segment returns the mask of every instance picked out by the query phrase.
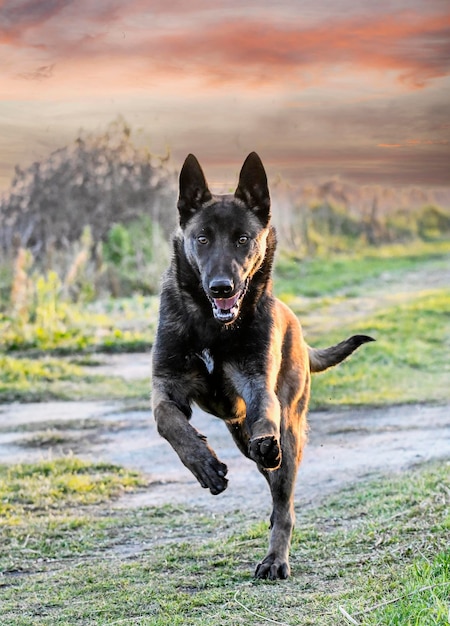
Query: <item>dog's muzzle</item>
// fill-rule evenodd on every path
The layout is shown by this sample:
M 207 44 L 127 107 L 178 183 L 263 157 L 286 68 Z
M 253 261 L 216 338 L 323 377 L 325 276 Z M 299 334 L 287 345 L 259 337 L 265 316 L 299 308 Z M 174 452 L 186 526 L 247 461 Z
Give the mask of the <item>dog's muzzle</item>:
M 208 297 L 212 305 L 213 313 L 216 320 L 224 324 L 229 324 L 235 321 L 239 314 L 242 301 L 247 289 L 248 283 L 248 279 L 243 287 L 233 295 L 228 297 L 213 297 L 209 294 Z

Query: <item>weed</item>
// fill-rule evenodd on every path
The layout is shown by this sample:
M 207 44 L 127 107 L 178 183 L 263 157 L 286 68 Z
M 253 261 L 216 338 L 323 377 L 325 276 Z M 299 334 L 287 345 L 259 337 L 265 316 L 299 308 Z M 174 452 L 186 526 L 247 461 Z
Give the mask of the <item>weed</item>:
M 450 305 L 448 288 L 396 294 L 390 286 L 384 288 L 381 276 L 387 273 L 398 287 L 406 272 L 422 271 L 424 276 L 445 275 L 448 258 L 447 248 L 443 244 L 432 253 L 426 245 L 407 254 L 404 248 L 390 251 L 393 256 L 385 256 L 381 249 L 377 258 L 342 259 L 310 266 L 319 296 L 302 299 L 295 294 L 306 289 L 296 277 L 300 267 L 295 260 L 282 257 L 279 271 L 284 275 L 278 287 L 283 290 L 282 296 L 299 316 L 305 331 L 307 341 L 313 345 L 327 345 L 357 332 L 373 335 L 378 341 L 366 347 L 339 367 L 313 378 L 312 408 L 342 405 L 380 404 L 448 400 L 450 392 L 448 358 L 450 330 L 448 312 Z M 58 281 L 42 285 L 39 313 L 34 322 L 29 321 L 19 328 L 6 319 L 0 319 L 0 331 L 4 350 L 27 349 L 27 354 L 41 355 L 43 351 L 57 353 L 88 353 L 94 351 L 128 351 L 147 350 L 152 343 L 156 326 L 158 298 L 138 296 L 92 303 L 83 308 L 54 300 Z M 0 400 L 60 398 L 100 397 L 105 393 L 110 397 L 148 397 L 148 381 L 125 382 L 98 376 L 89 361 L 78 361 L 78 370 L 43 359 L 43 363 L 23 358 L 3 357 L 0 378 Z M 53 316 L 54 321 L 46 327 L 43 318 Z M 355 293 L 366 293 L 366 297 L 347 295 L 350 289 Z M 335 276 L 337 287 L 347 293 L 331 288 Z
M 103 247 L 103 254 L 108 266 L 109 289 L 115 297 L 136 293 L 147 294 L 156 294 L 159 290 L 160 278 L 168 264 L 170 256 L 170 247 L 166 236 L 158 225 L 154 223 L 148 216 L 144 215 L 125 226 L 121 224 L 114 224 L 108 232 L 106 241 Z

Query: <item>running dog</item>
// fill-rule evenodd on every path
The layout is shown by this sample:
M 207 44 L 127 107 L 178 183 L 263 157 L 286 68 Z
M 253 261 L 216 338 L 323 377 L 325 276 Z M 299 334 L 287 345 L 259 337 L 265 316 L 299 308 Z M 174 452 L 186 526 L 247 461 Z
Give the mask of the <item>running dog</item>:
M 366 335 L 355 335 L 327 349 L 313 349 L 305 343 L 299 321 L 290 309 L 273 295 L 271 274 L 276 244 L 275 229 L 270 223 L 271 206 L 266 174 L 259 156 L 253 152 L 244 161 L 235 195 L 212 195 L 199 163 L 192 153 L 187 157 L 180 173 L 178 209 L 180 227 L 173 240 L 173 258 L 162 284 L 159 323 L 152 356 L 153 410 L 159 432 L 172 446 L 185 466 L 191 471 L 201 485 L 217 495 L 227 488 L 227 467 L 218 458 L 203 435 L 190 424 L 192 403 L 224 420 L 240 452 L 253 460 L 268 482 L 273 504 L 269 550 L 254 572 L 257 578 L 284 579 L 290 575 L 289 552 L 294 520 L 294 485 L 306 438 L 306 416 L 310 392 L 310 373 L 323 371 L 341 362 L 362 344 L 374 340 Z

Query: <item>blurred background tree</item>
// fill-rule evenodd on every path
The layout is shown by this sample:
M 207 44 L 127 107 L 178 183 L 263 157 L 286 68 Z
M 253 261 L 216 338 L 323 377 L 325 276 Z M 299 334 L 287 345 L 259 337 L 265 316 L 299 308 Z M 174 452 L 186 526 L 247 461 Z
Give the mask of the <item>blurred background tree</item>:
M 89 224 L 94 243 L 105 238 L 112 223 L 126 224 L 145 213 L 169 233 L 175 225 L 174 202 L 176 196 L 175 177 L 164 164 L 169 157 L 159 158 L 152 156 L 148 150 L 136 147 L 132 141 L 130 128 L 121 117 L 108 126 L 106 132 L 98 135 L 81 133 L 72 144 L 54 152 L 44 161 L 35 163 L 25 171 L 17 167 L 9 192 L 0 204 L 2 223 L 0 234 L 0 244 L 4 252 L 17 245 L 30 249 L 35 259 L 41 259 L 52 249 L 64 248 L 67 244 L 80 239 L 85 227 Z
M 103 295 L 126 296 L 136 293 L 150 294 L 157 293 L 161 276 L 170 256 L 170 235 L 176 226 L 177 173 L 170 166 L 170 154 L 160 158 L 152 155 L 147 148 L 136 145 L 129 125 L 121 116 L 107 126 L 105 132 L 87 134 L 81 131 L 73 143 L 54 152 L 47 158 L 24 169 L 17 166 L 10 188 L 0 201 L 0 297 L 4 307 L 8 302 L 17 308 L 18 293 L 29 302 L 38 276 L 56 270 L 61 282 L 61 297 L 75 301 L 93 300 Z M 449 207 L 450 197 L 446 190 L 402 189 L 358 185 L 335 178 L 324 182 L 293 185 L 277 176 L 270 184 L 280 249 L 301 258 L 323 256 L 393 243 L 408 244 L 415 241 L 436 241 L 450 236 L 450 214 Z
M 73 295 L 77 291 L 73 275 L 88 271 L 91 279 L 93 272 L 107 277 L 101 284 L 115 295 L 121 295 L 135 289 L 150 292 L 157 290 L 158 282 L 150 273 L 161 272 L 168 259 L 168 241 L 176 223 L 176 175 L 166 166 L 170 156 L 156 158 L 145 148 L 137 147 L 132 140 L 130 128 L 121 116 L 111 123 L 103 134 L 86 134 L 81 132 L 73 143 L 52 153 L 46 160 L 33 163 L 27 170 L 17 167 L 9 191 L 0 202 L 0 252 L 3 263 L 12 267 L 19 250 L 24 249 L 30 252 L 34 260 L 33 267 L 45 271 L 56 267 L 61 277 L 68 277 Z M 110 263 L 112 270 L 105 273 L 105 259 Z M 82 263 L 80 257 L 80 241 L 83 252 Z M 86 236 L 90 243 L 86 247 Z M 125 277 L 127 272 L 134 275 Z

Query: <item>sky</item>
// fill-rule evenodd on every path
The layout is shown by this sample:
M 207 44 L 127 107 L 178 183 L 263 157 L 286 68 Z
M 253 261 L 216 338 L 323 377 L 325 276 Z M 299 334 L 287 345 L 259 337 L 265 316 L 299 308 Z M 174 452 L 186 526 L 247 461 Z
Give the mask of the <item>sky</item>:
M 250 151 L 258 151 L 271 177 L 279 176 L 293 183 L 337 177 L 354 182 L 398 186 L 450 187 L 450 3 L 446 0 L 186 0 L 0 0 L 0 192 L 9 186 L 16 164 L 25 167 L 74 140 L 80 129 L 99 133 L 120 114 L 155 155 L 171 151 L 173 167 L 179 168 L 188 152 L 196 154 L 213 184 L 234 182 L 244 159 Z

